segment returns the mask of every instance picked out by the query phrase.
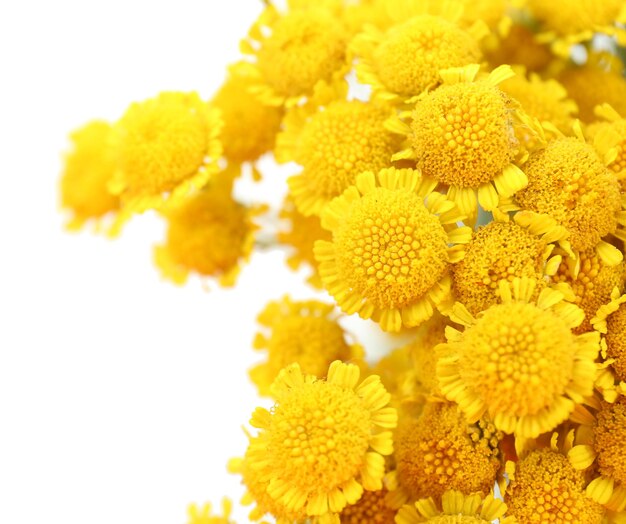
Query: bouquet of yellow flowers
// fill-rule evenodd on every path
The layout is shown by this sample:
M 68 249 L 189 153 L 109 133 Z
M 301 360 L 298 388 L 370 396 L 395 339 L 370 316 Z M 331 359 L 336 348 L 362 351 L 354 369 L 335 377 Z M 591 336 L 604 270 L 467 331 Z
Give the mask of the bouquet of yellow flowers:
M 230 66 L 225 82 L 209 101 L 192 92 L 165 92 L 131 105 L 117 122 L 92 121 L 74 132 L 61 181 L 61 198 L 72 230 L 94 223 L 98 230 L 114 237 L 135 214 L 155 209 L 167 223 L 166 238 L 154 250 L 154 261 L 164 277 L 180 285 L 192 274 L 232 287 L 254 249 L 285 248 L 290 269 L 309 268 L 309 285 L 327 292 L 328 300 L 272 299 L 258 316 L 259 330 L 251 345 L 265 356 L 248 374 L 261 396 L 272 398 L 272 409 L 256 408 L 249 421 L 248 446 L 227 468 L 242 479 L 251 522 L 272 519 L 279 524 L 394 523 L 626 523 L 626 262 L 626 82 L 622 60 L 626 38 L 626 4 L 620 1 L 458 0 L 288 0 L 286 6 L 267 5 L 241 42 L 241 59 Z M 245 176 L 261 185 L 273 175 L 258 161 L 271 155 L 277 163 L 293 163 L 299 170 L 285 180 L 282 207 L 244 203 L 236 189 Z M 367 347 L 342 327 L 340 317 L 356 314 L 388 333 L 403 333 L 409 342 L 376 361 Z M 231 501 L 225 501 L 220 517 L 207 505 L 189 507 L 189 524 L 231 523 Z

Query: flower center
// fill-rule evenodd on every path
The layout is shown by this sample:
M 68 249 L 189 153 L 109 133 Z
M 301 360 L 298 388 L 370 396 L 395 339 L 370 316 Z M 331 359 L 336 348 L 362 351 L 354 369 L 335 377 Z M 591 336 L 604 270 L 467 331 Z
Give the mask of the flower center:
M 527 303 L 508 303 L 490 307 L 478 320 L 476 324 L 466 330 L 462 339 L 458 344 L 460 358 L 459 371 L 465 383 L 475 390 L 485 403 L 492 415 L 503 412 L 516 416 L 532 415 L 550 406 L 555 399 L 562 394 L 571 377 L 574 361 L 572 353 L 574 342 L 572 333 L 562 319 L 552 312 Z
M 604 402 L 601 409 L 596 416 L 596 424 L 594 430 L 594 448 L 598 455 L 598 463 L 601 474 L 611 478 L 622 484 L 626 483 L 626 448 L 624 444 L 626 440 L 626 400 L 620 396 L 614 404 Z
M 432 16 L 419 16 L 400 26 L 396 26 L 390 34 L 375 51 L 374 56 L 375 68 L 383 84 L 392 92 L 408 96 L 418 94 L 429 86 L 436 86 L 440 81 L 438 70 L 462 66 L 479 61 L 481 54 L 477 44 L 469 35 L 455 25 L 441 18 Z
M 329 383 L 318 381 L 293 390 L 289 397 L 276 407 L 271 426 L 267 454 L 272 463 L 272 475 L 280 479 L 289 479 L 289 484 L 307 492 L 327 492 L 356 477 L 362 467 L 369 444 L 371 425 L 370 414 L 354 391 Z
M 296 96 L 310 93 L 318 80 L 329 80 L 333 72 L 341 68 L 345 60 L 346 39 L 345 32 L 339 23 L 329 14 L 320 10 L 307 9 L 305 13 L 295 11 L 279 19 L 273 27 L 271 36 L 263 44 L 258 53 L 258 66 L 265 81 L 281 95 Z
M 352 289 L 380 308 L 391 308 L 404 307 L 422 298 L 442 277 L 448 266 L 447 235 L 436 216 L 428 212 L 420 198 L 416 194 L 406 191 L 394 191 L 383 188 L 376 188 L 354 203 L 349 217 L 336 233 L 334 239 L 337 246 L 337 264 L 340 277 L 345 280 Z
M 445 184 L 461 187 L 477 188 L 481 185 L 490 181 L 508 165 L 513 155 L 514 140 L 511 120 L 507 106 L 507 97 L 497 88 L 481 82 L 441 86 L 415 105 L 411 121 L 412 143 L 419 165 L 426 174 Z

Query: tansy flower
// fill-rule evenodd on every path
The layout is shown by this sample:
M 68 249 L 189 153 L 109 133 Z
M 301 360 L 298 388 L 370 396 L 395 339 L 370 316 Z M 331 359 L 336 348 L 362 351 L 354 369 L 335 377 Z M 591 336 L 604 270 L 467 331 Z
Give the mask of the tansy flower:
M 575 296 L 573 302 L 585 311 L 585 317 L 581 325 L 574 329 L 575 334 L 592 330 L 591 321 L 600 307 L 610 301 L 612 291 L 616 287 L 623 292 L 626 266 L 623 262 L 613 266 L 607 265 L 598 255 L 594 249 L 580 252 L 577 260 L 570 258 L 565 258 L 552 278 L 554 283 L 564 283 L 570 286 Z
M 279 501 L 274 500 L 268 493 L 268 487 L 273 474 L 270 467 L 265 461 L 266 453 L 262 442 L 250 436 L 250 443 L 243 458 L 231 459 L 228 463 L 229 472 L 240 475 L 246 490 L 241 500 L 241 504 L 245 506 L 254 505 L 248 516 L 250 520 L 256 522 L 260 520 L 266 515 L 272 515 L 276 520 L 276 524 L 291 524 L 308 522 L 304 507 L 294 510 L 289 508 Z
M 498 88 L 498 84 L 514 74 L 509 66 L 502 66 L 493 71 L 485 79 L 475 79 L 480 66 L 473 65 L 440 71 L 443 85 L 419 99 L 410 115 L 410 123 L 389 119 L 387 127 L 407 136 L 408 148 L 394 155 L 393 159 L 415 159 L 423 175 L 449 187 L 448 194 L 464 215 L 474 219 L 477 211 L 477 202 L 486 210 L 493 210 L 498 204 L 500 196 L 509 197 L 527 185 L 527 176 L 511 162 L 517 151 L 517 143 L 514 137 L 513 112 L 509 98 Z
M 340 514 L 340 520 L 341 524 L 361 524 L 365 523 L 372 524 L 394 524 L 394 518 L 397 510 L 391 508 L 386 502 L 387 490 L 383 488 L 382 490 L 374 491 L 364 491 L 362 497 L 355 504 L 346 506 Z
M 562 132 L 570 131 L 575 121 L 574 116 L 577 112 L 577 104 L 572 100 L 567 98 L 568 94 L 565 88 L 556 80 L 551 78 L 544 80 L 535 73 L 530 73 L 527 78 L 524 68 L 517 68 L 515 76 L 502 82 L 499 87 L 512 98 L 520 103 L 524 111 L 529 117 L 534 118 L 541 122 L 549 122 Z M 533 136 L 523 135 L 518 127 L 518 138 L 528 142 L 533 145 Z
M 490 307 L 475 318 L 458 302 L 452 310 L 451 319 L 466 327 L 462 332 L 449 327 L 446 332 L 448 343 L 437 347 L 438 354 L 437 375 L 441 391 L 449 400 L 457 402 L 469 421 L 475 421 L 488 414 L 498 429 L 517 436 L 532 438 L 552 429 L 570 415 L 576 405 L 592 393 L 596 370 L 594 362 L 599 350 L 599 334 L 591 332 L 576 336 L 571 331 L 583 321 L 584 312 L 575 305 L 563 302 L 563 293 L 546 287 L 540 292 L 536 302 L 532 301 L 537 281 L 524 277 L 498 283 L 501 303 Z
M 222 516 L 216 516 L 212 515 L 212 507 L 210 503 L 205 503 L 203 506 L 199 507 L 195 504 L 191 504 L 188 508 L 188 524 L 233 524 L 233 521 L 229 518 L 232 511 L 232 503 L 226 497 L 222 502 Z
M 432 497 L 438 500 L 448 489 L 454 489 L 466 494 L 482 491 L 487 492 L 493 487 L 497 473 L 501 465 L 498 452 L 499 434 L 493 425 L 484 420 L 477 424 L 468 424 L 463 415 L 454 403 L 432 402 L 426 405 L 420 417 L 416 419 L 402 418 L 394 440 L 394 452 L 395 470 L 386 477 L 386 483 L 390 491 L 388 499 L 392 506 L 398 508 L 408 502 L 424 497 Z
M 268 351 L 267 360 L 250 370 L 250 376 L 262 395 L 269 395 L 271 385 L 281 369 L 293 363 L 298 363 L 303 373 L 323 377 L 331 362 L 336 360 L 347 361 L 356 361 L 363 358 L 363 350 L 360 345 L 348 343 L 346 334 L 338 323 L 333 305 L 311 300 L 294 302 L 287 296 L 281 300 L 269 302 L 256 319 L 265 328 L 254 337 L 254 349 Z
M 65 156 L 65 163 L 60 182 L 61 206 L 71 215 L 66 227 L 70 229 L 80 229 L 86 221 L 93 219 L 99 219 L 108 213 L 116 211 L 119 207 L 119 198 L 108 191 L 107 185 L 115 170 L 115 161 L 110 143 L 111 131 L 111 125 L 103 121 L 92 121 L 73 132 L 70 136 L 72 143 L 72 148 Z
M 283 115 L 283 109 L 260 104 L 258 100 L 250 91 L 250 86 L 254 85 L 254 81 L 250 77 L 237 73 L 237 65 L 231 67 L 231 72 L 225 82 L 212 99 L 211 103 L 220 110 L 224 124 L 220 136 L 224 151 L 224 156 L 229 162 L 240 163 L 254 160 L 273 148 L 275 140 Z
M 584 142 L 578 128 L 579 137 L 564 137 L 551 141 L 544 147 L 531 154 L 524 168 L 529 180 L 528 186 L 517 193 L 515 199 L 522 208 L 536 212 L 547 214 L 568 230 L 571 247 L 577 252 L 595 249 L 604 262 L 609 265 L 617 265 L 623 257 L 620 251 L 602 239 L 620 229 L 626 221 L 626 216 L 622 210 L 622 203 L 619 184 L 613 173 L 608 170 L 592 146 Z
M 400 143 L 397 135 L 385 129 L 384 124 L 389 115 L 389 109 L 372 103 L 355 101 L 337 101 L 311 116 L 304 115 L 304 111 L 292 111 L 286 120 L 285 131 L 278 136 L 276 155 L 279 162 L 294 161 L 302 166 L 303 172 L 288 179 L 290 195 L 299 211 L 306 216 L 313 214 L 319 215 L 325 205 L 354 183 L 357 175 L 364 171 L 377 171 L 390 165 L 390 158 Z
M 399 331 L 402 326 L 411 327 L 418 325 L 432 316 L 433 308 L 450 296 L 449 265 L 463 257 L 462 246 L 453 244 L 466 244 L 471 236 L 471 228 L 457 226 L 457 222 L 463 218 L 454 205 L 442 195 L 433 191 L 435 183 L 422 180 L 418 171 L 410 169 L 399 170 L 393 168 L 381 170 L 376 178 L 372 172 L 361 173 L 353 185 L 327 206 L 322 215 L 322 226 L 333 232 L 333 242 L 317 241 L 315 245 L 315 255 L 320 264 L 320 273 L 324 286 L 335 299 L 342 310 L 349 314 L 358 313 L 364 319 L 372 318 L 386 331 Z
M 357 76 L 360 81 L 371 86 L 373 96 L 388 100 L 402 102 L 423 92 L 426 88 L 435 87 L 441 82 L 439 70 L 480 62 L 481 56 L 477 38 L 456 25 L 454 18 L 459 18 L 451 14 L 451 21 L 439 16 L 433 16 L 424 14 L 410 19 L 383 32 L 372 26 L 367 26 L 362 34 L 356 37 L 351 46 L 359 60 L 356 68 Z
M 594 478 L 587 486 L 586 493 L 595 501 L 614 511 L 623 511 L 626 507 L 626 448 L 624 444 L 626 437 L 626 397 L 620 395 L 614 403 L 602 401 L 599 406 L 591 411 L 585 409 L 587 421 L 578 429 L 576 437 L 576 445 L 569 451 L 568 456 L 573 467 L 578 470 L 586 470 L 593 465 L 591 471 Z
M 547 242 L 557 240 L 553 238 L 547 239 L 533 230 L 532 225 L 527 226 L 522 212 L 515 215 L 515 221 L 494 221 L 478 229 L 466 247 L 465 257 L 454 266 L 452 271 L 454 295 L 463 304 L 473 316 L 499 302 L 498 291 L 498 283 L 502 280 L 512 280 L 517 277 L 528 277 L 537 280 L 536 294 L 545 286 L 544 275 L 553 275 L 561 262 L 561 255 L 551 256 L 555 244 Z M 566 233 L 564 228 L 560 236 L 562 240 Z
M 320 219 L 317 215 L 306 216 L 299 212 L 291 198 L 287 197 L 284 201 L 278 217 L 285 221 L 289 229 L 279 229 L 277 236 L 278 242 L 288 246 L 292 250 L 287 259 L 287 263 L 291 269 L 297 270 L 304 264 L 312 268 L 313 274 L 306 280 L 317 289 L 322 287 L 318 269 L 319 264 L 314 257 L 314 244 L 316 240 L 332 240 L 330 232 L 321 227 Z
M 392 452 L 391 430 L 396 426 L 397 416 L 395 409 L 387 407 L 390 397 L 375 374 L 359 383 L 359 367 L 334 361 L 329 368 L 326 380 L 303 374 L 296 363 L 282 370 L 272 387 L 272 393 L 277 402 L 271 412 L 257 407 L 250 424 L 260 429 L 258 437 L 251 439 L 250 446 L 254 454 L 249 457 L 249 468 L 265 472 L 264 480 L 269 481 L 266 492 L 278 504 L 293 512 L 306 512 L 306 516 L 319 518 L 320 522 L 337 523 L 339 519 L 336 514 L 360 499 L 364 490 L 381 490 L 385 466 L 384 456 Z
M 556 447 L 555 439 L 553 437 L 551 448 L 535 449 L 529 452 L 517 463 L 507 462 L 507 471 L 510 482 L 505 489 L 504 499 L 508 507 L 508 514 L 517 519 L 520 524 L 533 523 L 559 523 L 572 522 L 590 524 L 599 524 L 603 522 L 604 508 L 587 496 L 585 492 L 586 481 L 584 475 L 570 464 L 566 455 Z M 562 450 L 567 453 L 569 445 Z
M 510 27 L 506 36 L 500 39 L 496 46 L 485 51 L 485 55 L 489 62 L 494 68 L 504 64 L 518 64 L 530 71 L 540 71 L 547 67 L 553 58 L 548 45 L 537 42 L 535 35 L 529 27 L 520 23 L 514 23 Z
M 550 42 L 554 51 L 563 56 L 568 57 L 570 52 L 571 46 L 579 42 L 590 41 L 595 33 L 603 33 L 607 35 L 616 36 L 622 41 L 626 36 L 626 32 L 618 25 L 626 23 L 626 7 L 622 0 L 604 0 L 600 2 L 590 2 L 586 0 L 563 0 L 547 2 L 540 0 L 527 0 L 526 4 L 534 19 L 542 24 L 541 41 Z
M 615 376 L 619 381 L 626 382 L 626 305 L 626 295 L 622 294 L 624 287 L 623 274 L 622 278 L 611 291 L 608 300 L 599 307 L 591 322 L 596 330 L 603 334 L 603 356 L 610 364 L 615 374 Z M 613 381 L 611 378 L 611 384 L 607 384 L 610 390 Z
M 507 506 L 502 501 L 497 499 L 491 494 L 484 498 L 478 493 L 466 495 L 454 490 L 448 490 L 442 495 L 441 510 L 432 498 L 421 499 L 413 505 L 406 505 L 399 510 L 395 520 L 396 524 L 418 524 L 422 523 L 443 524 L 471 524 L 490 523 L 497 519 L 500 524 L 515 524 L 515 517 L 504 516 L 507 512 Z
M 218 110 L 203 102 L 196 93 L 163 92 L 156 97 L 130 106 L 113 130 L 113 140 L 116 154 L 117 170 L 108 188 L 121 198 L 124 208 L 116 229 L 126 220 L 131 212 L 141 212 L 151 208 L 161 209 L 165 202 L 172 203 L 184 198 L 192 188 L 201 188 L 217 170 L 216 162 L 222 152 L 222 146 L 218 138 L 222 125 Z
M 170 207 L 163 213 L 168 223 L 165 243 L 154 248 L 154 260 L 164 276 L 178 284 L 183 284 L 191 271 L 205 277 L 217 277 L 221 285 L 233 286 L 239 273 L 241 263 L 249 258 L 254 242 L 254 233 L 257 227 L 251 219 L 262 210 L 249 208 L 233 200 L 227 189 L 215 184 Z
M 622 192 L 626 191 L 626 118 L 621 117 L 609 104 L 603 104 L 595 109 L 596 114 L 605 120 L 589 125 L 586 130 L 586 135 L 592 138 L 594 146 L 602 157 L 606 159 L 609 169 L 613 171 L 620 182 Z
M 596 120 L 596 116 L 594 112 L 595 107 L 602 104 L 608 104 L 612 107 L 621 115 L 626 115 L 626 80 L 622 75 L 623 63 L 616 57 L 605 54 L 591 54 L 584 66 L 566 68 L 556 79 L 566 88 L 570 97 L 577 103 L 579 111 L 579 118 L 586 123 L 590 123 Z
M 315 7 L 294 10 L 282 15 L 270 4 L 250 30 L 248 37 L 241 42 L 241 50 L 252 58 L 254 62 L 242 63 L 237 68 L 253 79 L 255 84 L 251 89 L 264 104 L 294 106 L 305 97 L 309 97 L 320 84 L 330 84 L 341 82 L 348 68 L 346 55 L 347 37 L 346 32 L 340 21 L 328 10 Z

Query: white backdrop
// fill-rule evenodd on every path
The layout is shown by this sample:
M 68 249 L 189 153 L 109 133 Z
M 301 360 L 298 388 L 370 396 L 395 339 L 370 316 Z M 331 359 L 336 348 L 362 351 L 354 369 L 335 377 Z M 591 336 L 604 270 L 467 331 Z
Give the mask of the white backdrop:
M 211 500 L 216 506 L 223 494 L 238 499 L 242 492 L 238 478 L 225 473 L 227 459 L 243 453 L 246 443 L 241 427 L 259 402 L 244 370 L 259 358 L 249 347 L 256 327 L 253 319 L 267 301 L 289 292 L 297 298 L 313 296 L 299 277 L 286 271 L 280 251 L 255 255 L 234 290 L 205 292 L 197 281 L 181 289 L 161 281 L 151 262 L 151 246 L 161 239 L 162 225 L 148 215 L 132 221 L 119 239 L 112 242 L 89 233 L 65 234 L 57 207 L 57 184 L 67 133 L 92 118 L 117 119 L 131 101 L 144 99 L 164 90 L 196 90 L 206 98 L 221 84 L 227 64 L 238 57 L 238 41 L 262 8 L 261 0 L 110 1 L 105 2 L 57 0 L 50 2 L 3 2 L 0 8 L 0 400 L 0 522 L 10 524 L 40 523 L 79 524 L 183 524 L 187 503 Z M 355 318 L 345 323 L 356 335 L 368 332 L 370 350 L 385 346 L 380 334 Z M 282 186 L 279 179 L 265 191 L 276 199 Z M 246 510 L 236 509 L 238 522 L 246 522 Z

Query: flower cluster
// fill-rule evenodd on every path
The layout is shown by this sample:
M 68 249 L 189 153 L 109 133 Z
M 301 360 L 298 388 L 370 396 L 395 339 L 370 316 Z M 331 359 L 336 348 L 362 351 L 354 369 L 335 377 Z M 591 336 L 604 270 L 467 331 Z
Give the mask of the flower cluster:
M 280 524 L 510 522 L 588 524 L 626 521 L 626 262 L 626 80 L 618 57 L 626 40 L 626 4 L 620 1 L 452 0 L 438 3 L 418 0 L 289 0 L 282 10 L 269 2 L 240 44 L 242 54 L 213 98 L 204 101 L 195 93 L 165 92 L 130 106 L 117 122 L 94 121 L 74 132 L 61 181 L 61 200 L 72 230 L 90 223 L 115 236 L 135 214 L 154 209 L 167 223 L 166 237 L 153 254 L 163 276 L 180 285 L 192 274 L 232 286 L 254 247 L 285 247 L 290 269 L 309 268 L 308 283 L 329 293 L 328 302 L 272 297 L 258 316 L 259 330 L 252 345 L 265 359 L 248 372 L 260 395 L 272 398 L 273 409 L 256 408 L 251 417 L 247 449 L 229 462 L 229 470 L 241 477 L 252 522 L 270 518 Z M 298 167 L 286 180 L 282 208 L 244 201 L 235 190 L 243 176 L 264 184 L 258 160 L 267 156 Z M 410 341 L 376 362 L 342 324 L 344 316 L 356 314 L 388 333 L 402 332 Z M 230 522 L 231 502 L 224 503 L 224 517 L 211 517 L 211 505 L 189 507 L 190 523 Z

